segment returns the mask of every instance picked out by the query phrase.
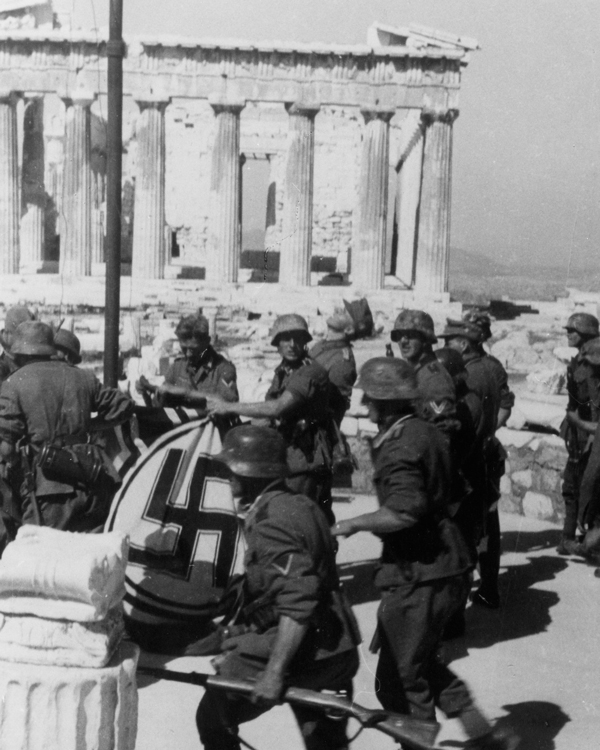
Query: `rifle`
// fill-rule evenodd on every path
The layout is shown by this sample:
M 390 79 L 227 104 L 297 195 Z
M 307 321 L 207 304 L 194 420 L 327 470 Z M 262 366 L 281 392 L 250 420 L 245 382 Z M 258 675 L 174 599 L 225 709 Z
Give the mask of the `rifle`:
M 334 715 L 355 718 L 363 728 L 374 728 L 401 743 L 403 747 L 412 750 L 432 750 L 440 725 L 436 722 L 417 719 L 383 710 L 368 709 L 338 694 L 323 693 L 301 688 L 289 687 L 284 694 L 284 701 L 312 707 Z M 139 666 L 137 672 L 153 677 L 247 695 L 253 691 L 253 685 L 251 681 L 195 672 L 189 673 L 151 667 Z

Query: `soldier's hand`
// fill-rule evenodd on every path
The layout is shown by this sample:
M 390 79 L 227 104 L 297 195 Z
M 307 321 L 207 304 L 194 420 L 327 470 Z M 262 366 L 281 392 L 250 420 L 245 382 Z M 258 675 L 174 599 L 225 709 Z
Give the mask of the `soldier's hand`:
M 283 677 L 281 674 L 265 670 L 258 677 L 250 697 L 251 702 L 268 706 L 272 706 L 280 702 L 284 692 L 285 688 Z
M 339 521 L 330 528 L 331 534 L 335 537 L 341 536 L 344 537 L 348 537 L 352 535 L 358 531 L 354 526 L 351 519 Z
M 217 397 L 211 396 L 207 396 L 206 400 L 207 404 L 207 411 L 209 415 L 225 415 L 230 413 L 230 403 L 221 399 Z

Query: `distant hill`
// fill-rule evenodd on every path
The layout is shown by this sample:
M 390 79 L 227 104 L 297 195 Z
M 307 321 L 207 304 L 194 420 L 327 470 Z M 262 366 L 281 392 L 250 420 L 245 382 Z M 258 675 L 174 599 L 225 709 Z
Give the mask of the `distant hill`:
M 567 293 L 567 287 L 576 288 L 582 291 L 600 291 L 600 263 L 593 268 L 575 267 L 568 269 L 564 266 L 548 265 L 537 263 L 532 259 L 521 259 L 517 262 L 508 264 L 484 254 L 453 247 L 450 257 L 450 290 L 453 298 L 464 302 L 481 303 L 504 297 L 511 299 L 552 300 Z

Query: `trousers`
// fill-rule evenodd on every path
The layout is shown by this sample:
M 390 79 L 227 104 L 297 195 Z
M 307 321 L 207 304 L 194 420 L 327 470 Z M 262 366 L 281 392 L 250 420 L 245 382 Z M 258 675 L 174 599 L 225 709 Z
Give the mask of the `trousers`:
M 243 696 L 207 689 L 197 709 L 196 722 L 201 742 L 205 750 L 240 750 L 238 728 L 241 723 L 253 720 L 269 709 L 253 704 Z M 296 687 L 318 690 L 346 691 L 351 698 L 352 692 L 352 679 L 358 669 L 358 655 L 355 649 L 324 659 L 293 665 L 287 682 Z M 343 750 L 347 749 L 346 720 L 328 717 L 325 713 L 307 707 L 291 705 L 307 750 Z M 265 643 L 261 645 L 259 636 L 254 633 L 252 639 L 239 638 L 239 646 L 229 652 L 217 670 L 221 676 L 253 680 L 265 669 L 269 656 L 269 646 L 273 641 L 265 638 Z
M 462 604 L 469 585 L 469 574 L 457 576 L 382 591 L 382 599 L 378 612 L 378 626 L 381 648 L 376 673 L 375 687 L 377 696 L 384 709 L 426 720 L 435 720 L 435 706 L 439 707 L 448 717 L 455 717 L 473 705 L 473 699 L 465 683 L 440 660 L 439 651 L 447 622 Z

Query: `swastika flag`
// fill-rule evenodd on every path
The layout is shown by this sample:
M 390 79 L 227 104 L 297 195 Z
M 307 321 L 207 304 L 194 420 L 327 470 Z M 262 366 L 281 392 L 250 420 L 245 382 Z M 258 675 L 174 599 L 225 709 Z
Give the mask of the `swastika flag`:
M 225 468 L 213 458 L 221 449 L 220 433 L 211 421 L 204 419 L 178 427 L 159 438 L 128 473 L 112 505 L 105 529 L 126 532 L 130 538 L 130 555 L 126 575 L 125 613 L 130 631 L 146 648 L 170 650 L 183 641 L 182 632 L 194 633 L 214 614 L 216 603 L 233 574 L 241 571 L 243 563 L 243 537 L 235 515 L 233 499 Z

